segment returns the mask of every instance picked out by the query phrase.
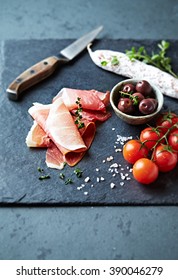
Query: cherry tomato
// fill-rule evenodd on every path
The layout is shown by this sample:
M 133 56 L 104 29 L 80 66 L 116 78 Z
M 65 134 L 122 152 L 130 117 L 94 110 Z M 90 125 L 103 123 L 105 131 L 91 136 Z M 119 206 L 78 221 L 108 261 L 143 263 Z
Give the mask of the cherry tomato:
M 138 140 L 130 140 L 124 145 L 123 150 L 123 155 L 125 160 L 130 163 L 133 164 L 139 159 L 145 157 L 147 157 L 149 152 L 147 148 L 147 147 Z
M 177 154 L 176 152 L 173 152 L 170 146 L 162 144 L 160 144 L 155 150 L 153 155 L 153 159 L 156 164 L 161 172 L 167 172 L 175 168 L 178 159 Z
M 170 129 L 174 124 L 178 124 L 178 116 L 174 113 L 169 112 L 165 113 L 162 113 L 160 116 L 157 120 L 156 125 L 159 126 L 160 130 L 165 134 L 169 128 Z
M 158 129 L 152 127 L 149 127 L 145 128 L 145 129 L 141 131 L 140 137 L 140 141 L 143 143 L 144 142 L 146 147 L 151 150 L 156 143 L 163 135 L 163 133 Z M 164 139 L 163 139 L 160 142 L 164 143 Z
M 171 147 L 172 147 L 173 151 L 177 151 L 178 153 L 178 129 L 177 129 L 172 132 L 170 134 L 168 138 L 168 142 Z
M 133 175 L 135 179 L 139 182 L 143 184 L 149 184 L 153 182 L 157 179 L 159 172 L 157 165 L 151 160 L 146 158 L 142 158 L 138 160 L 137 160 L 133 166 Z

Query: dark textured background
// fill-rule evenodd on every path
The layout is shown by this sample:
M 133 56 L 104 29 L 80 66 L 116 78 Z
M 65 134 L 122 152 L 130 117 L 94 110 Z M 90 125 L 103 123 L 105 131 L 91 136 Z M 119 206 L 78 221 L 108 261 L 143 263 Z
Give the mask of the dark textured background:
M 135 259 L 178 259 L 178 207 L 134 207 L 121 207 L 19 207 L 1 207 L 0 212 L 0 259 L 6 259 Z M 103 24 L 105 28 L 98 38 L 113 39 L 125 38 L 130 39 L 177 39 L 178 13 L 178 0 L 133 0 L 112 0 L 108 1 L 104 0 L 67 0 L 33 0 L 29 1 L 17 0 L 0 0 L 0 40 L 13 39 L 64 39 L 77 38 L 97 26 Z M 2 89 L 2 74 L 5 68 L 3 41 L 0 48 L 0 85 Z M 24 62 L 19 61 L 17 65 L 23 68 Z M 17 76 L 12 71 L 11 76 Z
M 116 153 L 114 147 L 122 148 L 122 145 L 116 145 L 117 135 L 126 136 L 139 137 L 140 131 L 146 126 L 133 126 L 123 123 L 123 121 L 117 118 L 113 111 L 109 108 L 112 113 L 112 117 L 106 122 L 97 126 L 97 132 L 92 146 L 81 162 L 76 166 L 83 171 L 83 177 L 79 179 L 73 174 L 76 167 L 72 168 L 66 166 L 63 172 L 67 178 L 73 178 L 73 184 L 67 185 L 59 177 L 60 172 L 56 170 L 50 170 L 46 167 L 45 160 L 46 149 L 28 149 L 25 143 L 26 136 L 32 124 L 32 119 L 28 114 L 28 110 L 31 106 L 33 102 L 39 102 L 44 104 L 48 104 L 62 87 L 67 87 L 83 89 L 95 89 L 105 92 L 112 89 L 115 84 L 123 79 L 123 77 L 105 71 L 95 65 L 90 58 L 86 50 L 73 62 L 58 69 L 54 75 L 48 79 L 25 92 L 19 102 L 9 101 L 5 91 L 9 83 L 20 73 L 31 65 L 41 59 L 47 57 L 70 44 L 72 40 L 59 40 L 37 40 L 5 41 L 4 47 L 5 61 L 5 70 L 2 76 L 3 91 L 1 97 L 0 117 L 1 121 L 0 131 L 2 132 L 0 138 L 2 144 L 0 147 L 0 161 L 1 179 L 0 202 L 4 204 L 38 204 L 51 205 L 55 204 L 62 205 L 178 205 L 178 188 L 174 185 L 178 185 L 177 168 L 168 174 L 160 174 L 159 179 L 148 187 L 140 184 L 134 180 L 132 175 L 127 168 L 133 166 L 127 164 L 123 158 L 122 153 Z M 148 51 L 155 50 L 156 52 L 158 42 L 151 40 L 128 40 L 97 40 L 93 45 L 93 49 L 107 49 L 118 50 L 123 52 L 133 46 L 137 47 L 143 45 Z M 174 112 L 178 113 L 177 104 L 177 100 L 165 97 L 164 107 Z M 176 52 L 178 45 L 178 41 L 171 41 L 170 55 L 176 67 Z M 109 172 L 109 167 L 114 163 L 121 164 L 118 176 L 112 177 L 112 172 Z M 44 169 L 44 173 L 50 174 L 51 179 L 42 181 L 38 179 L 41 174 L 36 170 L 39 166 Z M 128 174 L 131 180 L 122 180 L 120 174 Z M 110 162 L 103 164 L 103 160 L 111 156 L 115 158 Z M 105 181 L 97 182 L 97 177 L 104 177 Z M 84 180 L 88 175 L 90 178 L 90 182 L 86 184 Z M 113 189 L 109 188 L 112 181 L 117 186 Z M 85 187 L 80 191 L 76 189 L 85 183 Z M 122 187 L 119 182 L 125 182 Z M 95 172 L 98 167 L 100 172 Z M 115 127 L 115 131 L 111 130 Z M 84 192 L 88 193 L 86 196 Z

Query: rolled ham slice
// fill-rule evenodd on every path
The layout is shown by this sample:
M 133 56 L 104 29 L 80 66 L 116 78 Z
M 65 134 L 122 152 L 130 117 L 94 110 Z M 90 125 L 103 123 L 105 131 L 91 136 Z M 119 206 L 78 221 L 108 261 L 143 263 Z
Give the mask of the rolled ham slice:
M 93 90 L 90 91 L 82 90 L 63 89 L 56 96 L 51 104 L 44 105 L 36 102 L 29 110 L 29 113 L 35 121 L 27 136 L 26 143 L 28 147 L 47 147 L 46 160 L 47 167 L 53 168 L 62 169 L 65 162 L 70 166 L 76 165 L 83 157 L 92 144 L 95 134 L 96 129 L 95 122 L 97 120 L 103 121 L 108 119 L 111 115 L 111 114 L 105 111 L 109 101 L 109 92 L 104 93 Z M 82 122 L 84 123 L 84 127 L 80 129 L 78 127 L 75 123 L 76 118 L 75 113 L 78 105 L 76 103 L 77 98 L 81 98 L 82 104 L 86 109 L 82 109 Z M 74 95 L 71 95 L 73 91 Z M 77 96 L 77 91 L 79 92 Z
M 95 64 L 103 69 L 117 74 L 125 77 L 151 81 L 153 83 L 158 87 L 163 94 L 173 98 L 178 98 L 178 79 L 167 73 L 153 66 L 149 65 L 137 60 L 131 61 L 126 54 L 110 50 L 101 50 L 91 51 L 91 44 L 87 46 L 90 57 Z M 112 63 L 113 56 L 117 58 L 118 63 Z M 107 63 L 102 63 L 104 61 Z
M 65 163 L 66 163 L 70 166 L 73 166 L 77 164 L 84 156 L 86 152 L 87 151 L 79 152 L 72 152 L 74 151 L 69 152 L 65 155 L 63 155 L 61 151 L 56 147 L 54 143 L 53 142 L 47 150 L 46 157 L 46 163 L 48 167 L 57 169 L 61 169 L 63 168 Z M 95 124 L 96 123 L 90 122 L 85 122 L 85 126 L 81 131 L 81 135 L 84 142 L 87 148 L 87 150 L 89 149 L 93 141 L 95 134 L 96 129 Z
M 62 99 L 58 98 L 55 102 L 49 105 L 43 105 L 38 103 L 34 103 L 34 106 L 29 109 L 30 114 L 41 127 L 47 135 L 55 144 L 61 151 L 64 155 L 70 151 L 83 151 L 87 149 L 83 141 L 70 113 L 66 106 L 64 104 Z
M 38 125 L 36 121 L 34 121 L 34 123 L 31 128 L 28 134 L 26 139 L 26 143 L 28 147 L 48 148 L 46 154 L 46 163 L 48 167 L 57 169 L 61 170 L 64 166 L 65 162 L 66 163 L 70 166 L 74 166 L 75 165 L 82 159 L 85 154 L 86 151 L 82 152 L 72 152 L 74 151 L 69 152 L 65 155 L 63 154 L 46 134 L 44 130 Z M 93 141 L 95 135 L 96 127 L 94 122 L 90 122 L 85 120 L 85 127 L 80 130 L 80 134 L 87 148 L 87 150 L 89 149 Z
M 85 151 L 87 148 L 80 134 L 78 129 L 75 124 L 71 115 L 68 109 L 63 102 L 63 98 L 59 98 L 55 100 L 51 106 L 48 117 L 46 121 L 44 129 L 47 134 L 61 151 L 64 155 L 70 151 L 74 151 L 79 152 Z

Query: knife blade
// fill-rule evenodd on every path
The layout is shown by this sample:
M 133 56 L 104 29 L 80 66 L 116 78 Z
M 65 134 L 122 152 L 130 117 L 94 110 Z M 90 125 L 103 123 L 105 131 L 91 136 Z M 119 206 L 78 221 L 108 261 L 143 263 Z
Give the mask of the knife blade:
M 104 26 L 100 26 L 85 35 L 84 35 L 62 50 L 60 51 L 58 55 L 51 56 L 46 58 L 32 66 L 19 75 L 8 87 L 6 91 L 10 100 L 12 100 L 17 101 L 19 98 L 22 92 L 34 85 L 45 79 L 51 75 L 52 75 L 55 70 L 61 65 L 68 63 L 72 60 L 87 47 L 88 44 L 93 41 L 102 30 Z

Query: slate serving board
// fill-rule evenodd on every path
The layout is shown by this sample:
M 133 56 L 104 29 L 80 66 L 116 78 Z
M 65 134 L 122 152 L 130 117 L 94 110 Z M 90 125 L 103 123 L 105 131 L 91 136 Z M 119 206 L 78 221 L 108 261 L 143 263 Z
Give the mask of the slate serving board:
M 6 88 L 13 79 L 28 67 L 46 57 L 56 53 L 61 49 L 68 45 L 73 40 L 49 40 L 23 40 L 17 41 L 13 40 L 1 42 L 1 59 L 0 57 L 2 71 L 0 101 L 0 201 L 1 205 L 123 205 L 178 205 L 178 183 L 177 168 L 166 174 L 160 174 L 159 179 L 154 183 L 148 186 L 141 185 L 133 179 L 132 174 L 129 170 L 131 167 L 123 159 L 121 152 L 115 152 L 115 148 L 122 148 L 121 143 L 115 143 L 117 140 L 117 135 L 137 137 L 144 126 L 135 127 L 124 123 L 120 120 L 112 112 L 112 117 L 106 122 L 98 125 L 96 136 L 91 148 L 77 167 L 83 171 L 83 177 L 78 179 L 74 173 L 75 167 L 73 168 L 66 166 L 63 172 L 66 178 L 72 178 L 73 184 L 65 185 L 65 181 L 59 178 L 60 171 L 47 168 L 45 162 L 45 149 L 30 149 L 26 147 L 25 140 L 27 134 L 32 124 L 32 120 L 27 111 L 33 102 L 50 103 L 52 99 L 62 87 L 67 87 L 83 89 L 97 89 L 101 91 L 110 90 L 118 82 L 125 78 L 109 72 L 102 70 L 93 64 L 86 50 L 73 62 L 60 69 L 51 77 L 30 89 L 23 95 L 19 102 L 9 101 L 6 94 Z M 93 49 L 109 49 L 123 51 L 134 46 L 144 45 L 148 51 L 156 50 L 158 42 L 149 40 L 96 40 L 93 45 Z M 178 41 L 172 41 L 169 54 L 172 58 L 174 70 L 178 72 Z M 164 110 L 170 109 L 178 114 L 178 100 L 165 97 Z M 50 179 L 41 181 L 39 175 L 38 167 L 43 168 L 45 174 L 50 174 Z M 120 164 L 119 172 L 114 178 L 110 166 L 114 163 Z M 89 176 L 91 180 L 85 184 L 84 179 Z M 113 189 L 109 186 L 112 182 L 117 186 Z M 105 160 L 110 156 L 114 157 L 112 161 Z M 123 180 L 123 176 L 127 176 L 129 180 Z M 101 180 L 97 183 L 97 176 Z

